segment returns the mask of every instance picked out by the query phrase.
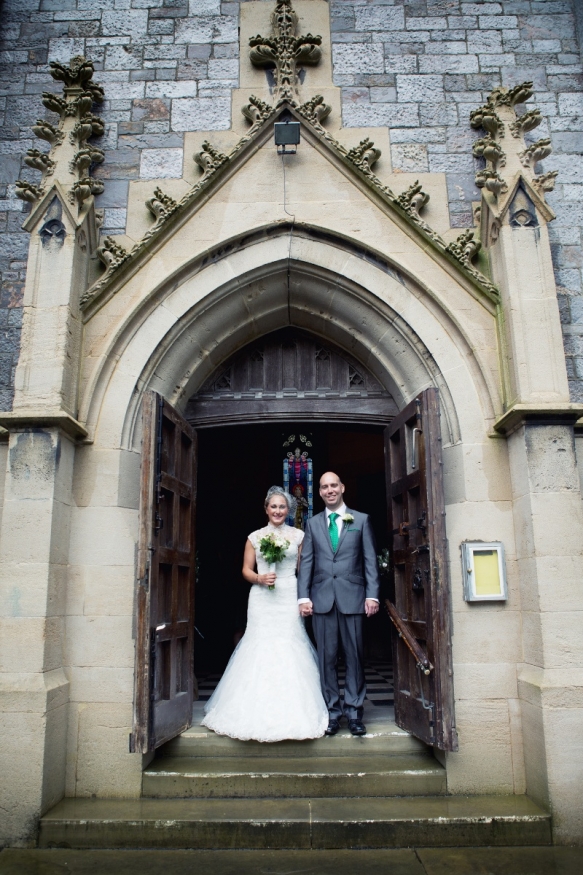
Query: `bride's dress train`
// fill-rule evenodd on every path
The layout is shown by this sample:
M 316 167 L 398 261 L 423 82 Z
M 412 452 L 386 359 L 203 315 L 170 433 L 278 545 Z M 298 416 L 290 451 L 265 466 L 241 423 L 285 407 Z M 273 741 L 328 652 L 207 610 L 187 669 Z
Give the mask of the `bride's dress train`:
M 308 637 L 298 610 L 296 574 L 298 548 L 303 538 L 303 532 L 287 526 L 275 529 L 271 524 L 249 535 L 249 539 L 256 551 L 258 573 L 267 573 L 270 567 L 259 553 L 258 545 L 262 537 L 274 530 L 282 533 L 290 542 L 286 557 L 276 565 L 277 579 L 273 591 L 262 585 L 253 585 L 250 591 L 246 632 L 233 653 L 220 682 L 207 704 L 202 724 L 218 733 L 243 740 L 272 742 L 288 739 L 308 739 L 322 736 L 328 724 L 328 712 L 322 695 L 316 653 Z

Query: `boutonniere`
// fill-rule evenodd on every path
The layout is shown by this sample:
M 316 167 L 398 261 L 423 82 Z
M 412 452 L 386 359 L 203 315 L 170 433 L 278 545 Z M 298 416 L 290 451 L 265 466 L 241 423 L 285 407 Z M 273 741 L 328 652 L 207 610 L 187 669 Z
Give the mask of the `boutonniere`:
M 353 515 L 349 513 L 345 513 L 342 517 L 342 522 L 348 525 L 353 522 L 354 522 L 354 517 Z

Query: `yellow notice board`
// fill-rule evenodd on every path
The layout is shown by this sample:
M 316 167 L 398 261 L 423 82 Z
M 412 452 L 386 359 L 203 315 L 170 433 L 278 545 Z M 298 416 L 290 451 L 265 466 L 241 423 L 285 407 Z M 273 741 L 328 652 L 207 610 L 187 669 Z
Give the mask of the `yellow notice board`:
M 499 564 L 498 551 L 494 550 L 474 550 L 473 556 L 474 560 L 475 589 L 476 595 L 488 596 L 501 595 L 501 585 Z
M 504 550 L 501 542 L 463 542 L 462 546 L 462 565 L 464 585 L 464 598 L 469 601 L 496 600 L 505 600 L 507 596 L 507 588 L 504 564 Z

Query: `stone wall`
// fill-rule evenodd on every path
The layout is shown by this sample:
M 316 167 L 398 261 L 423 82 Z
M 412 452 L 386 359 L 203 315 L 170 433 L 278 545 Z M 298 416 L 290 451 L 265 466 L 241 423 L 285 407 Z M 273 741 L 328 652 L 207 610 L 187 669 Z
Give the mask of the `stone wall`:
M 469 111 L 482 103 L 492 87 L 533 79 L 536 91 L 529 105 L 541 108 L 545 121 L 530 137 L 550 136 L 555 150 L 542 169 L 561 171 L 555 191 L 547 197 L 558 218 L 550 225 L 573 401 L 583 401 L 583 309 L 581 231 L 583 224 L 582 188 L 583 81 L 575 15 L 582 9 L 576 0 L 511 0 L 475 2 L 460 0 L 361 0 L 330 0 L 335 84 L 342 86 L 344 126 L 390 126 L 393 169 L 411 172 L 431 171 L 447 173 L 451 224 L 460 228 L 472 224 L 471 201 L 480 198 L 473 182 L 475 168 L 470 144 L 478 134 L 468 127 Z M 128 185 L 135 178 L 182 177 L 184 131 L 230 128 L 230 92 L 238 83 L 238 3 L 215 0 L 3 0 L 0 30 L 0 111 L 2 126 L 0 145 L 0 269 L 3 275 L 0 302 L 0 410 L 11 407 L 13 370 L 17 360 L 24 275 L 29 236 L 20 228 L 27 207 L 15 197 L 14 182 L 18 177 L 37 182 L 38 174 L 20 165 L 26 148 L 40 145 L 29 129 L 38 117 L 52 117 L 39 101 L 42 90 L 55 90 L 47 65 L 48 60 L 68 61 L 73 54 L 84 54 L 93 60 L 107 95 L 101 111 L 107 130 L 99 145 L 106 150 L 106 161 L 94 173 L 107 183 L 97 205 L 105 210 L 104 233 L 119 234 L 125 229 Z

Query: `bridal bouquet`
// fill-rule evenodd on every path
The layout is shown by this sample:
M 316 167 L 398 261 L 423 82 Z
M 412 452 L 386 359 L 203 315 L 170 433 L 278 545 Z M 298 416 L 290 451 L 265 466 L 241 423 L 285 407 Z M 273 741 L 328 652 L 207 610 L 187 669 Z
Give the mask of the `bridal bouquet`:
M 290 544 L 289 540 L 280 535 L 275 532 L 271 532 L 260 540 L 259 545 L 260 552 L 265 559 L 270 565 L 282 561 Z M 274 584 L 268 587 L 272 590 L 275 586 Z

